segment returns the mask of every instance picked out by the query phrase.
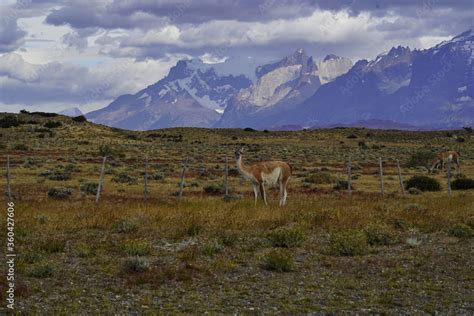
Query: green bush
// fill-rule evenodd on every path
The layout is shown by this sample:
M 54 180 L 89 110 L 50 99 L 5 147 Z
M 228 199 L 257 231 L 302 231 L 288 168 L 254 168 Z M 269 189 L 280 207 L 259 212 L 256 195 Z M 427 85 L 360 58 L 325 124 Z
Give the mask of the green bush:
M 122 249 L 124 253 L 130 256 L 144 256 L 150 254 L 152 249 L 150 243 L 145 240 L 132 240 L 127 242 L 123 245 Z
M 424 176 L 417 175 L 412 177 L 405 183 L 405 187 L 408 189 L 412 188 L 416 188 L 424 192 L 427 191 L 440 191 L 441 187 L 440 183 L 436 179 L 425 176 Z
M 394 244 L 398 241 L 396 234 L 388 225 L 382 224 L 375 224 L 368 226 L 365 230 L 367 237 L 367 241 L 371 246 L 378 245 L 389 245 Z
M 291 254 L 288 250 L 284 249 L 274 249 L 267 253 L 263 257 L 263 261 L 262 265 L 264 269 L 272 271 L 283 272 L 287 272 L 292 271 L 294 266 L 294 262 L 293 258 Z
M 61 122 L 53 121 L 49 121 L 47 122 L 43 125 L 43 126 L 50 129 L 55 128 L 62 126 L 62 123 Z
M 206 255 L 209 256 L 213 256 L 216 254 L 221 252 L 224 248 L 223 244 L 221 244 L 218 240 L 214 239 L 203 244 L 202 248 L 202 252 Z
M 309 174 L 304 178 L 304 182 L 308 183 L 317 184 L 330 184 L 334 182 L 334 179 L 330 172 L 324 171 L 316 171 Z
M 473 229 L 471 229 L 471 227 L 465 224 L 457 224 L 457 225 L 451 228 L 448 232 L 450 236 L 461 238 L 468 238 L 473 236 Z
M 14 145 L 12 149 L 22 151 L 28 151 L 29 149 L 27 145 L 25 144 L 18 144 Z
M 300 246 L 304 242 L 305 237 L 302 231 L 295 228 L 280 227 L 274 230 L 267 235 L 267 237 L 271 244 L 275 247 L 281 247 L 288 248 Z
M 51 198 L 60 200 L 61 199 L 66 199 L 70 197 L 72 195 L 73 191 L 72 189 L 68 188 L 57 187 L 53 187 L 48 190 L 48 196 Z
M 66 246 L 66 242 L 64 240 L 60 239 L 49 238 L 49 239 L 42 241 L 39 245 L 39 249 L 47 253 L 58 253 L 63 252 Z
M 455 179 L 451 184 L 451 188 L 454 190 L 463 190 L 474 189 L 474 179 L 462 178 L 457 178 L 459 179 Z
M 80 184 L 80 191 L 88 195 L 95 195 L 97 194 L 98 186 L 99 186 L 98 183 L 94 182 L 84 182 Z
M 150 268 L 150 264 L 148 260 L 146 258 L 142 258 L 142 257 L 137 256 L 135 257 L 131 257 L 126 259 L 124 263 L 124 269 L 128 272 L 136 272 L 141 273 L 146 271 Z
M 365 232 L 357 230 L 348 230 L 344 231 L 335 232 L 331 233 L 330 237 L 330 241 L 329 250 L 330 254 L 338 256 L 351 256 L 362 255 L 368 252 L 368 245 L 367 236 Z
M 0 119 L 0 128 L 7 128 L 14 127 L 18 127 L 21 123 L 17 118 L 16 116 L 12 115 L 6 115 L 1 118 Z
M 113 230 L 118 233 L 130 233 L 134 232 L 138 230 L 138 225 L 134 222 L 128 219 L 124 219 L 117 222 L 113 225 Z
M 333 185 L 333 189 L 338 191 L 339 190 L 347 190 L 348 188 L 348 181 L 344 180 L 338 180 L 334 186 Z M 353 190 L 354 188 L 352 184 L 351 185 L 351 189 Z
M 52 170 L 47 177 L 49 180 L 60 181 L 66 181 L 70 179 L 71 177 L 70 173 L 65 171 L 57 170 Z
M 436 157 L 436 153 L 433 152 L 429 150 L 421 150 L 412 154 L 409 160 L 405 166 L 415 168 L 420 166 L 427 167 L 427 166 L 431 167 L 430 165 Z
M 137 183 L 137 179 L 136 178 L 131 176 L 124 172 L 122 172 L 112 178 L 112 182 L 118 183 L 135 184 Z
M 49 277 L 53 275 L 54 269 L 50 264 L 39 264 L 32 267 L 28 274 L 28 276 L 36 278 L 45 278 Z
M 205 186 L 203 189 L 205 193 L 212 195 L 221 195 L 225 193 L 225 189 L 224 185 L 220 184 L 210 184 L 212 185 Z
M 71 119 L 75 122 L 83 122 L 87 121 L 86 117 L 83 115 L 78 116 L 74 117 Z

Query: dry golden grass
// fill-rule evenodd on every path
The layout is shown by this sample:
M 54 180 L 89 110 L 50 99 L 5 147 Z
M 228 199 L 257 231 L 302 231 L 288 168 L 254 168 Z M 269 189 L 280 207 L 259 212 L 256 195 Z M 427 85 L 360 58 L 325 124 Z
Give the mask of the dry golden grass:
M 17 285 L 17 309 L 26 313 L 171 313 L 304 313 L 313 312 L 438 313 L 472 314 L 474 195 L 472 191 L 454 191 L 450 199 L 447 194 L 446 175 L 440 171 L 433 176 L 442 183 L 442 192 L 401 196 L 395 166 L 395 158 L 405 164 L 412 153 L 422 149 L 452 148 L 462 151 L 462 173 L 469 177 L 474 177 L 474 151 L 471 136 L 456 130 L 467 142 L 459 143 L 445 132 L 408 132 L 349 129 L 291 132 L 245 132 L 241 130 L 178 129 L 143 132 L 122 131 L 86 123 L 72 123 L 68 118 L 58 117 L 64 126 L 51 130 L 54 135 L 39 138 L 34 126 L 28 124 L 1 130 L 0 144 L 12 158 L 12 187 L 16 205 Z M 248 146 L 247 161 L 274 158 L 289 161 L 296 169 L 290 184 L 287 208 L 277 208 L 277 190 L 270 191 L 270 206 L 254 205 L 250 185 L 232 174 L 229 188 L 241 198 L 225 203 L 221 196 L 204 193 L 204 186 L 223 183 L 223 158 L 232 158 L 233 151 L 242 144 Z M 333 183 L 316 184 L 305 182 L 305 176 L 316 168 L 325 168 L 334 180 L 347 178 L 344 170 L 349 154 L 354 162 L 353 197 L 349 198 L 346 191 L 333 191 Z M 100 166 L 99 148 L 106 145 L 113 151 L 106 168 L 105 187 L 100 203 L 96 204 L 93 195 L 80 194 L 80 185 L 86 181 L 97 182 Z M 182 161 L 187 155 L 191 158 L 183 200 L 179 203 L 175 196 Z M 149 181 L 149 198 L 145 202 L 143 190 L 144 153 L 148 153 L 150 174 L 160 173 L 160 177 Z M 71 197 L 63 201 L 49 198 L 47 192 L 50 187 L 68 187 L 74 190 Z M 376 162 L 380 155 L 385 159 L 385 198 L 380 196 Z M 48 170 L 67 170 L 72 170 L 67 181 L 56 181 L 38 175 Z M 113 183 L 112 178 L 123 171 L 138 181 L 132 184 Z M 413 175 L 426 174 L 425 170 L 402 167 L 405 179 Z M 40 126 L 48 119 L 21 115 L 21 120 L 38 120 Z M 354 243 L 347 243 L 341 236 L 359 236 Z M 14 150 L 18 143 L 28 144 L 28 151 Z M 349 256 L 352 247 L 363 249 L 360 255 Z M 363 139 L 370 148 L 362 151 L 357 144 Z M 1 278 L 0 289 L 4 296 L 5 279 Z M 280 231 L 278 244 L 271 238 Z M 271 267 L 290 267 L 279 269 L 287 272 L 273 271 Z M 359 139 L 347 139 L 350 134 L 357 134 Z M 291 245 L 283 250 L 276 250 L 282 245 Z

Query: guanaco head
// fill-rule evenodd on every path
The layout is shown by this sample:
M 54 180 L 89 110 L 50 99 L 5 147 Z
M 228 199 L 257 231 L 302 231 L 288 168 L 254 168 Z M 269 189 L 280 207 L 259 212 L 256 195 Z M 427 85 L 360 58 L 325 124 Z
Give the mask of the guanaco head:
M 235 156 L 236 160 L 240 159 L 243 154 L 244 150 L 244 147 L 242 147 L 238 149 L 235 152 Z

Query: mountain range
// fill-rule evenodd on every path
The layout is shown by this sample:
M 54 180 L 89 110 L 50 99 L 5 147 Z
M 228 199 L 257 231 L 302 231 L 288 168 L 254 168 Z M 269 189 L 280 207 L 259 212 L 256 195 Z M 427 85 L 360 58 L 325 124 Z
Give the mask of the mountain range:
M 292 54 L 278 61 L 256 67 L 253 75 L 225 73 L 220 64 L 206 64 L 199 60 L 181 60 L 171 69 L 165 78 L 133 95 L 122 95 L 105 108 L 85 114 L 91 121 L 121 128 L 141 130 L 181 126 L 204 127 L 250 127 L 260 129 L 293 129 L 338 126 L 389 126 L 404 129 L 427 129 L 452 128 L 472 125 L 474 120 L 473 34 L 470 30 L 428 49 L 416 50 L 401 46 L 395 47 L 371 60 L 360 60 L 353 64 L 351 60 L 330 54 L 320 61 L 316 61 L 302 49 L 298 49 Z

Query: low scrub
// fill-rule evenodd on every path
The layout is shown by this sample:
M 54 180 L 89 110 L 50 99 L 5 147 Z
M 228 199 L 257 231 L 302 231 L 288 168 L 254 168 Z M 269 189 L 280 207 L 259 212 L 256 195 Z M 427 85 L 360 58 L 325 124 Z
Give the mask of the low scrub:
M 271 271 L 284 272 L 288 272 L 293 270 L 294 266 L 294 262 L 293 258 L 291 254 L 288 250 L 284 249 L 275 249 L 270 251 L 263 256 L 262 263 L 262 267 L 267 270 Z
M 54 199 L 63 200 L 68 198 L 72 195 L 73 191 L 73 190 L 69 188 L 57 187 L 53 187 L 48 190 L 48 195 L 49 197 Z
M 203 191 L 207 194 L 212 195 L 221 195 L 225 193 L 225 186 L 221 184 L 213 184 L 203 187 Z
M 469 238 L 473 236 L 473 229 L 469 226 L 465 224 L 457 224 L 448 231 L 449 235 L 454 237 L 463 238 Z
M 43 126 L 50 129 L 55 128 L 57 128 L 63 125 L 62 124 L 61 122 L 53 121 L 49 121 L 47 122 L 43 125 Z
M 368 244 L 372 246 L 381 245 L 389 245 L 397 243 L 398 241 L 396 233 L 388 225 L 382 224 L 375 224 L 368 226 L 365 230 L 367 236 L 367 240 Z
M 329 184 L 334 183 L 334 179 L 330 172 L 324 171 L 316 171 L 309 174 L 304 178 L 304 182 L 308 183 L 317 184 Z
M 288 248 L 300 246 L 303 242 L 305 238 L 304 234 L 301 230 L 294 228 L 281 227 L 274 230 L 267 235 L 267 237 L 273 247 L 281 247 Z
M 348 181 L 344 180 L 338 180 L 334 186 L 333 185 L 333 190 L 339 191 L 340 190 L 347 190 L 348 188 Z M 351 189 L 353 190 L 354 188 L 352 184 L 351 185 Z
M 53 275 L 54 269 L 50 264 L 37 264 L 39 265 L 34 265 L 28 273 L 28 276 L 36 278 L 45 278 L 50 277 Z
M 423 167 L 428 167 L 436 157 L 436 153 L 433 152 L 429 150 L 420 150 L 412 154 L 409 160 L 405 166 L 414 168 L 422 166 Z
M 474 179 L 464 178 L 457 178 L 459 179 L 455 179 L 451 184 L 451 188 L 454 190 L 465 190 L 474 189 Z
M 329 253 L 333 255 L 340 256 L 350 256 L 363 255 L 368 252 L 368 242 L 366 233 L 364 231 L 354 230 L 349 230 L 345 231 L 340 231 L 331 233 L 330 238 Z
M 137 256 L 133 257 L 131 257 L 126 259 L 124 262 L 124 267 L 125 271 L 129 272 L 133 272 L 140 273 L 147 271 L 150 267 L 150 265 L 149 261 L 145 258 Z
M 117 222 L 113 225 L 113 230 L 118 233 L 132 233 L 137 231 L 138 230 L 138 226 L 135 222 L 128 219 L 124 219 Z
M 99 186 L 97 182 L 84 182 L 80 184 L 80 191 L 88 195 L 95 195 L 97 194 L 98 186 Z
M 112 182 L 119 183 L 131 184 L 135 184 L 137 183 L 137 179 L 136 178 L 131 176 L 124 172 L 122 172 L 112 178 Z
M 408 190 L 411 188 L 416 188 L 419 190 L 424 192 L 427 191 L 433 192 L 434 191 L 439 191 L 441 190 L 441 186 L 438 180 L 425 176 L 423 176 L 417 175 L 412 177 L 407 181 L 406 181 L 405 185 Z
M 150 254 L 151 252 L 152 247 L 151 247 L 150 243 L 144 240 L 132 240 L 127 242 L 123 245 L 122 249 L 124 253 L 130 256 L 144 256 Z

